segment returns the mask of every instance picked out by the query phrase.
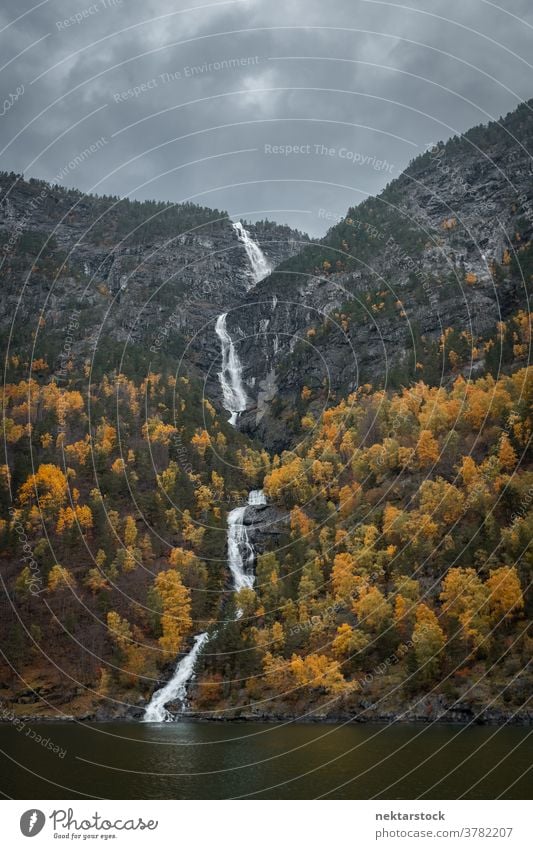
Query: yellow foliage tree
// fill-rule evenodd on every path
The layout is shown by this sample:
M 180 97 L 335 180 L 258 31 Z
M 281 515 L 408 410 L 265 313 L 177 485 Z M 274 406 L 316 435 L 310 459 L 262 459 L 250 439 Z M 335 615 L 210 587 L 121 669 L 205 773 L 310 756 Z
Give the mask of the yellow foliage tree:
M 385 630 L 392 620 L 392 611 L 391 604 L 377 587 L 371 587 L 365 591 L 359 599 L 352 607 L 359 620 L 361 627 L 371 632 L 380 633 Z
M 159 643 L 166 656 L 174 657 L 182 646 L 183 639 L 190 631 L 192 624 L 190 616 L 191 606 L 190 592 L 183 584 L 179 573 L 173 569 L 166 571 L 160 572 L 156 577 L 154 582 L 155 590 L 161 600 L 162 610 L 161 621 L 162 635 L 159 639 Z
M 489 607 L 491 623 L 495 624 L 512 619 L 524 608 L 524 600 L 519 577 L 516 568 L 503 566 L 497 569 L 492 570 L 486 584 L 489 594 Z
M 210 445 L 211 442 L 209 434 L 205 429 L 196 431 L 191 440 L 191 443 L 197 451 L 199 455 L 203 458 L 205 457 L 206 450 Z
M 205 485 L 200 485 L 195 491 L 195 498 L 198 508 L 202 512 L 207 511 L 212 506 L 214 498 L 211 489 Z
M 517 460 L 516 453 L 506 433 L 504 434 L 500 441 L 498 456 L 498 459 L 503 470 L 507 471 L 511 471 L 516 468 Z
M 336 555 L 334 561 L 331 577 L 334 595 L 336 599 L 348 600 L 354 597 L 363 580 L 360 575 L 356 574 L 356 563 L 354 557 L 348 553 L 344 552 Z
M 55 564 L 50 571 L 48 577 L 48 590 L 51 592 L 55 592 L 61 589 L 69 588 L 73 589 L 76 585 L 75 579 L 71 572 L 66 568 L 58 564 Z
M 271 643 L 273 647 L 277 650 L 282 650 L 285 643 L 285 638 L 283 626 L 280 622 L 276 621 L 273 625 L 271 631 Z
M 46 515 L 51 515 L 59 510 L 66 498 L 68 485 L 66 477 L 60 468 L 53 464 L 41 464 L 35 474 L 30 475 L 19 491 L 19 498 L 21 505 L 25 505 L 29 502 L 35 501 L 40 510 Z
M 339 694 L 345 690 L 346 684 L 337 661 L 330 661 L 325 655 L 310 654 L 304 657 L 293 654 L 290 661 L 290 668 L 294 681 L 295 686 L 313 690 L 321 689 L 330 694 Z
M 482 645 L 489 629 L 488 606 L 489 590 L 481 581 L 474 569 L 470 568 L 454 568 L 449 570 L 443 582 L 443 586 L 440 598 L 443 605 L 445 614 L 456 621 L 460 626 L 460 635 L 467 646 L 477 649 Z
M 290 518 L 290 524 L 292 533 L 295 538 L 305 537 L 305 536 L 309 535 L 315 526 L 315 524 L 299 506 L 295 506 L 291 511 Z
M 436 463 L 439 457 L 440 452 L 438 443 L 430 430 L 421 430 L 419 436 L 416 448 L 416 454 L 421 469 L 425 469 Z
M 368 636 L 358 629 L 353 629 L 349 624 L 345 623 L 337 628 L 336 636 L 333 641 L 332 646 L 333 654 L 340 659 L 356 655 L 362 651 L 368 645 L 369 641 Z
M 195 548 L 201 545 L 206 529 L 199 524 L 195 523 L 190 514 L 189 510 L 184 510 L 182 517 L 182 533 L 183 539 Z
M 107 627 L 111 638 L 122 651 L 125 651 L 131 643 L 132 637 L 132 633 L 130 625 L 126 619 L 121 617 L 116 611 L 111 610 L 107 614 Z
M 439 668 L 442 657 L 441 652 L 447 640 L 434 612 L 426 604 L 419 604 L 416 609 L 416 619 L 412 637 L 415 655 L 422 677 L 427 681 L 432 680 Z
M 127 547 L 131 547 L 135 545 L 137 538 L 137 528 L 135 520 L 131 515 L 128 515 L 125 520 L 124 525 L 124 542 Z
M 346 485 L 341 488 L 339 494 L 339 512 L 342 518 L 347 518 L 352 514 L 361 501 L 361 497 L 362 489 L 359 483 L 355 482 L 350 486 Z
M 65 452 L 68 462 L 84 466 L 91 452 L 91 447 L 90 436 L 87 435 L 84 440 L 78 441 L 65 447 Z
M 94 594 L 109 589 L 109 585 L 105 577 L 98 568 L 91 568 L 83 582 L 86 587 Z

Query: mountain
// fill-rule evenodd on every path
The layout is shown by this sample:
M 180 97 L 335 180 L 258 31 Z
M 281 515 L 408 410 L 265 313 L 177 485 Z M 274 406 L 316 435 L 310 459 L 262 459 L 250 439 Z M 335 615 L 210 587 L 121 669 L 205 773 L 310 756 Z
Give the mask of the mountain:
M 530 364 L 533 190 L 529 162 L 533 126 L 529 102 L 504 119 L 429 150 L 381 193 L 349 211 L 319 242 L 272 221 L 235 226 L 225 213 L 196 206 L 89 196 L 11 174 L 0 175 L 3 308 L 0 337 L 6 353 L 3 394 L 4 460 L 0 470 L 0 568 L 4 589 L 1 629 L 3 698 L 17 715 L 141 718 L 155 691 L 168 684 L 178 703 L 157 710 L 219 718 L 289 717 L 527 722 L 532 598 L 533 370 Z
M 55 338 L 59 356 L 70 310 L 79 310 L 85 338 L 74 339 L 73 348 L 80 359 L 95 350 L 105 367 L 129 357 L 138 364 L 154 356 L 182 357 L 200 379 L 206 379 L 209 397 L 221 397 L 213 361 L 220 355 L 213 322 L 222 309 L 229 311 L 228 328 L 238 343 L 251 403 L 240 425 L 266 445 L 280 450 L 299 436 L 301 382 L 314 394 L 314 411 L 364 382 L 397 387 L 419 377 L 436 384 L 450 371 L 449 353 L 473 376 L 493 368 L 498 359 L 469 361 L 469 340 L 493 335 L 496 325 L 524 305 L 531 290 L 533 210 L 532 168 L 529 151 L 533 143 L 532 100 L 500 120 L 439 144 L 418 158 L 378 196 L 350 209 L 319 242 L 310 243 L 305 235 L 268 221 L 247 227 L 275 271 L 251 290 L 247 255 L 226 214 L 189 204 L 143 203 L 91 196 L 7 174 L 0 175 L 0 229 L 5 247 L 3 269 L 6 304 L 3 326 L 23 326 L 43 308 L 49 347 Z M 18 286 L 32 268 L 21 299 Z M 453 331 L 442 351 L 441 336 Z M 35 262 L 40 246 L 51 239 Z
M 279 265 L 228 317 L 231 334 L 242 338 L 239 347 L 247 372 L 256 378 L 255 404 L 247 416 L 245 427 L 277 450 L 300 437 L 299 422 L 303 409 L 299 395 L 303 383 L 311 392 L 315 411 L 367 381 L 377 386 L 398 387 L 420 377 L 437 385 L 459 360 L 464 374 L 478 375 L 497 368 L 499 358 L 494 350 L 489 360 L 481 354 L 471 362 L 472 341 L 494 334 L 497 323 L 527 305 L 532 288 L 533 258 L 533 173 L 530 154 L 533 149 L 533 100 L 497 122 L 476 128 L 435 147 L 413 161 L 403 174 L 378 195 L 347 211 L 346 217 L 333 225 L 324 238 Z M 444 347 L 440 339 L 451 332 Z
M 97 359 L 109 371 L 130 355 L 138 367 L 160 357 L 197 357 L 197 351 L 189 352 L 188 345 L 198 331 L 224 308 L 231 308 L 244 297 L 251 281 L 246 251 L 226 213 L 190 204 L 127 201 L 112 197 L 90 196 L 59 186 L 0 172 L 0 250 L 4 307 L 0 320 L 0 331 L 15 340 L 14 354 L 28 356 L 29 350 L 21 348 L 28 334 L 22 331 L 40 319 L 47 340 L 35 328 L 35 357 L 41 348 L 49 358 L 60 357 L 73 312 L 81 332 L 75 333 L 69 348 L 78 364 L 96 351 Z M 308 237 L 285 226 L 265 221 L 248 226 L 272 266 L 296 253 Z

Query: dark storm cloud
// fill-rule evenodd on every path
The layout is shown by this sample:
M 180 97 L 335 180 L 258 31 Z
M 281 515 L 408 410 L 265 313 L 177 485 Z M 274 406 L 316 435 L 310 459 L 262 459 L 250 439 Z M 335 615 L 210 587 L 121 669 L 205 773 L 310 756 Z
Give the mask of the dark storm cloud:
M 528 61 L 533 40 L 533 14 L 528 0 L 511 0 L 505 9 L 483 0 L 398 3 L 356 0 L 295 0 L 271 0 L 206 3 L 121 0 L 51 0 L 32 5 L 8 0 L 0 12 L 3 115 L 0 119 L 1 167 L 93 191 L 178 201 L 188 197 L 247 218 L 270 217 L 318 234 L 329 226 L 321 210 L 342 214 L 347 207 L 378 191 L 429 143 L 511 110 L 521 100 L 533 96 L 533 70 Z

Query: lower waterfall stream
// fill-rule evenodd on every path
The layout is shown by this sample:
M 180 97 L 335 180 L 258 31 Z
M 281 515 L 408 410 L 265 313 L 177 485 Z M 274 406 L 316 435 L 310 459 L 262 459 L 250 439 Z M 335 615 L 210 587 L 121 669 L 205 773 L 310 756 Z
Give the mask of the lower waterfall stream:
M 255 550 L 249 539 L 248 532 L 244 521 L 247 508 L 266 504 L 266 499 L 262 490 L 253 490 L 249 493 L 247 505 L 234 508 L 227 516 L 227 540 L 228 564 L 233 580 L 233 591 L 237 592 L 245 587 L 252 588 L 255 580 L 253 569 L 255 558 Z M 208 631 L 195 636 L 193 647 L 178 663 L 172 676 L 163 688 L 156 691 L 147 707 L 143 718 L 143 722 L 173 722 L 173 716 L 164 705 L 176 700 L 181 700 L 181 711 L 185 710 L 187 687 L 193 676 L 197 658 L 209 638 Z M 237 612 L 238 619 L 242 611 Z
M 165 705 L 170 702 L 179 699 L 183 706 L 185 701 L 187 685 L 192 677 L 196 660 L 202 648 L 208 639 L 208 632 L 203 632 L 195 637 L 193 647 L 177 665 L 172 677 L 163 688 L 155 692 L 146 710 L 143 718 L 143 722 L 156 722 L 173 721 L 172 714 L 166 710 Z

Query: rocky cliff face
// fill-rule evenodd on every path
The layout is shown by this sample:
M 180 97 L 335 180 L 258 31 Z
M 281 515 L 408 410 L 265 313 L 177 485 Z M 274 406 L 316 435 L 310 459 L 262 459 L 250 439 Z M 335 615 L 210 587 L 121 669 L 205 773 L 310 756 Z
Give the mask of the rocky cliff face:
M 248 538 L 257 554 L 261 554 L 267 551 L 275 551 L 279 549 L 280 542 L 288 530 L 290 522 L 290 516 L 271 504 L 247 506 L 244 517 L 244 523 L 247 529 Z
M 41 332 L 56 338 L 60 349 L 66 335 L 72 336 L 69 349 L 74 360 L 88 356 L 96 349 L 113 342 L 120 348 L 136 348 L 136 355 L 149 362 L 157 354 L 180 355 L 185 351 L 189 364 L 196 361 L 203 372 L 209 371 L 214 350 L 210 339 L 202 338 L 202 327 L 210 328 L 205 336 L 214 336 L 212 322 L 215 316 L 243 300 L 250 285 L 250 271 L 246 253 L 226 213 L 194 206 L 120 201 L 115 198 L 98 198 L 5 173 L 0 174 L 0 234 L 2 243 L 4 308 L 0 320 L 0 328 L 7 332 L 12 323 L 38 332 L 38 318 L 41 314 Z M 285 226 L 264 222 L 249 226 L 273 267 L 300 250 L 305 236 Z M 71 333 L 71 314 L 76 314 L 76 331 Z

